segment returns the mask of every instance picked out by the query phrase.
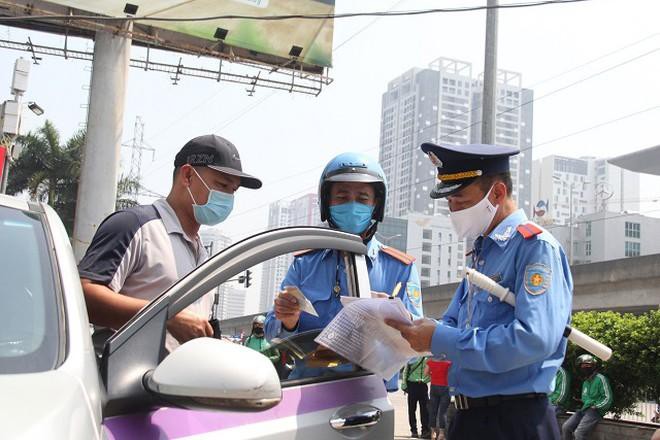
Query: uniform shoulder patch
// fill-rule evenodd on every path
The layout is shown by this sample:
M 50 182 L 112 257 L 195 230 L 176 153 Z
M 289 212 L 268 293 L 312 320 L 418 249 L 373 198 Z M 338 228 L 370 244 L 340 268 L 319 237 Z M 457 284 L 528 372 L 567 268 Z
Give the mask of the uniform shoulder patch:
M 406 265 L 410 265 L 415 261 L 415 257 L 412 256 L 396 249 L 388 246 L 382 246 L 380 251 L 382 251 L 403 263 Z
M 542 233 L 544 231 L 540 227 L 535 224 L 530 222 L 519 225 L 516 230 L 526 239 L 530 239 Z
M 528 265 L 525 269 L 524 278 L 524 285 L 525 289 L 529 294 L 537 296 L 546 292 L 551 282 L 551 269 L 543 264 L 537 263 Z
M 421 305 L 422 300 L 421 297 L 421 288 L 419 284 L 412 282 L 406 282 L 406 294 L 411 303 L 418 309 Z

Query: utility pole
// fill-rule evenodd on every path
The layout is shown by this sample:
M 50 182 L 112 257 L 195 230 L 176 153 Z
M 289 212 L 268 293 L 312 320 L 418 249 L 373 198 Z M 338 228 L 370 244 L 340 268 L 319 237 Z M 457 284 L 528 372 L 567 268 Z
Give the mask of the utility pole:
M 487 7 L 486 31 L 485 48 L 484 76 L 483 85 L 482 114 L 482 144 L 495 144 L 496 107 L 497 73 L 497 54 L 498 24 L 498 0 L 487 0 Z
M 130 56 L 132 24 L 129 22 L 121 32 L 112 33 L 98 30 L 95 35 L 94 54 L 92 69 L 87 131 L 81 168 L 73 235 L 73 247 L 77 261 L 82 258 L 98 226 L 104 218 L 115 210 L 117 183 L 117 173 L 119 166 L 124 109 Z

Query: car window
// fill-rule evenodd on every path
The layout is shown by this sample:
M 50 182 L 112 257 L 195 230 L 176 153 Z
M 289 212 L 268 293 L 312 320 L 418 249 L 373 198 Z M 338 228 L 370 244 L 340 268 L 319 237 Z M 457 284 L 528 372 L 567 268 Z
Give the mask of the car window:
M 56 366 L 59 352 L 59 321 L 57 309 L 57 292 L 51 259 L 49 254 L 47 237 L 39 215 L 21 210 L 0 206 L 0 287 L 0 374 L 37 372 L 51 369 Z
M 262 338 L 252 332 L 253 324 L 258 317 L 267 318 L 272 308 L 273 300 L 279 291 L 293 257 L 293 255 L 283 255 L 250 268 L 253 279 L 250 287 L 245 287 L 244 274 L 224 284 L 216 291 L 220 293 L 221 310 L 219 314 L 223 339 L 242 344 L 259 351 L 272 361 L 284 387 L 306 383 L 311 383 L 360 374 L 365 374 L 363 370 L 314 342 L 323 327 L 292 334 L 283 334 L 275 337 L 267 331 Z M 229 306 L 238 302 L 245 305 L 239 308 Z

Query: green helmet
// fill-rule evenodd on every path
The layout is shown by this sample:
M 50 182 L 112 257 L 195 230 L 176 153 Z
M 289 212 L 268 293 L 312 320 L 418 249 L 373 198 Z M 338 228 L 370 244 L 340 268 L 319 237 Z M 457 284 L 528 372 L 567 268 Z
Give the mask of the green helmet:
M 253 326 L 255 324 L 259 324 L 264 325 L 265 321 L 265 316 L 263 315 L 258 315 L 253 318 L 252 322 Z

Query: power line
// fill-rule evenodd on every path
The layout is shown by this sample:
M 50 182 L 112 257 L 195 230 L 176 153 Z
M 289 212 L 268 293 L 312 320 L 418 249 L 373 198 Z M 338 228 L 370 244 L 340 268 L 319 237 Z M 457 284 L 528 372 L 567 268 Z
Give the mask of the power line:
M 28 15 L 8 17 L 1 17 L 0 22 L 9 22 L 27 20 L 66 20 L 67 22 L 84 20 L 100 22 L 108 21 L 119 22 L 134 22 L 147 20 L 154 22 L 192 22 L 224 20 L 280 21 L 293 19 L 308 20 L 332 20 L 361 17 L 387 17 L 414 16 L 444 13 L 452 13 L 469 12 L 493 9 L 514 9 L 543 6 L 547 5 L 585 2 L 591 0 L 546 0 L 544 1 L 511 3 L 492 6 L 478 6 L 450 8 L 436 8 L 415 10 L 358 12 L 333 14 L 290 14 L 263 16 L 230 14 L 210 16 L 192 17 L 120 16 L 74 15 Z

